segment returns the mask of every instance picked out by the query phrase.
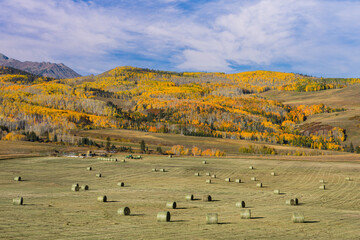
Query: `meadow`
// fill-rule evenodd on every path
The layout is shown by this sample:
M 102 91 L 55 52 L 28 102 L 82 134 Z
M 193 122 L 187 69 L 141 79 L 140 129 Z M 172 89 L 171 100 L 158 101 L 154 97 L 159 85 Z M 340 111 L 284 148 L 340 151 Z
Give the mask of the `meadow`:
M 7 159 L 0 161 L 0 239 L 262 239 L 266 238 L 283 239 L 358 239 L 360 235 L 359 211 L 360 199 L 358 173 L 360 169 L 360 158 L 353 154 L 328 156 L 294 157 L 281 156 L 281 161 L 276 156 L 264 157 L 229 156 L 222 158 L 187 157 L 151 155 L 145 155 L 143 159 L 129 159 L 125 162 L 120 162 L 126 154 L 117 154 L 118 163 L 90 158 L 40 157 Z M 240 219 L 240 209 L 234 205 L 240 201 L 245 201 L 247 209 L 251 209 L 252 219 Z M 160 223 L 156 221 L 156 214 L 161 211 L 171 211 L 171 221 Z M 207 213 L 218 213 L 219 224 L 206 224 L 205 219 Z M 292 223 L 291 218 L 293 212 L 302 212 L 305 217 L 305 223 Z M 73 183 L 86 184 L 90 187 L 88 191 L 71 192 L 71 187 Z M 116 209 L 128 206 L 131 210 L 130 216 L 119 216 Z M 18 196 L 24 197 L 24 205 L 12 205 L 12 199 Z M 298 197 L 299 205 L 294 206 L 286 205 L 285 200 Z M 216 175 L 211 184 L 205 184 L 207 172 Z M 165 204 L 169 201 L 175 201 L 178 209 L 166 209 Z M 214 201 L 204 203 L 201 199 L 204 194 L 210 194 Z M 107 195 L 108 202 L 97 202 L 97 196 Z M 193 194 L 196 200 L 190 201 L 184 200 L 187 194 Z M 153 168 L 164 168 L 167 172 L 152 172 Z M 21 176 L 24 181 L 14 181 L 15 176 Z M 326 190 L 318 189 L 321 184 L 326 184 Z M 121 181 L 126 184 L 123 188 L 116 184 Z M 273 194 L 274 189 L 279 189 L 282 194 Z M 256 187 L 256 183 L 263 183 L 263 188 Z M 235 183 L 234 179 L 241 179 L 243 183 Z M 102 173 L 102 178 L 95 177 L 96 173 Z M 345 177 L 351 177 L 353 181 L 346 181 Z M 256 177 L 258 181 L 251 181 L 251 177 Z M 225 178 L 231 178 L 231 182 L 225 182 Z M 87 171 L 88 166 L 92 166 L 92 171 Z M 276 176 L 272 176 L 271 172 L 276 172 Z M 194 176 L 197 171 L 201 176 Z

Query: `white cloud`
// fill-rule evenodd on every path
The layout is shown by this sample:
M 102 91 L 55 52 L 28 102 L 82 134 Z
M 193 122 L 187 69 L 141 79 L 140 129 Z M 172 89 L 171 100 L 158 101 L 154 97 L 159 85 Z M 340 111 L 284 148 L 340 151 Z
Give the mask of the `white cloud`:
M 0 0 L 0 52 L 21 60 L 51 61 L 62 62 L 83 73 L 101 72 L 120 65 L 133 65 L 171 70 L 234 71 L 231 67 L 235 65 L 300 72 L 316 75 L 341 76 L 359 76 L 360 32 L 360 3 L 355 1 L 309 0 L 298 1 L 292 0 L 225 1 L 219 0 L 197 6 L 190 10 L 181 8 L 179 3 L 193 4 L 189 0 L 158 0 L 150 4 L 141 0 L 135 8 L 135 1 L 130 4 L 114 4 L 102 6 L 97 2 L 86 2 L 66 0 Z

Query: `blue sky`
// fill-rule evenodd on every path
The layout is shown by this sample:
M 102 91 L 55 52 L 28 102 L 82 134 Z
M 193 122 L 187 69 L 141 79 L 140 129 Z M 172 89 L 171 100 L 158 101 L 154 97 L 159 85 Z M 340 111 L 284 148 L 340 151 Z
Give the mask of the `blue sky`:
M 117 0 L 0 0 L 0 53 L 19 60 L 61 62 L 67 65 L 83 75 L 100 73 L 118 66 L 131 66 L 176 71 L 217 71 L 229 73 L 253 70 L 268 70 L 301 73 L 321 77 L 360 77 L 360 1 L 314 0 L 200 0 L 196 1 L 184 0 Z

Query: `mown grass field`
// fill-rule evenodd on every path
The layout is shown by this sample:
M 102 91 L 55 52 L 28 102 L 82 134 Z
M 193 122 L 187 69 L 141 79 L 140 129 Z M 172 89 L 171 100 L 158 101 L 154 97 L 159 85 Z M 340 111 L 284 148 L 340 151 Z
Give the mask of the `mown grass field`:
M 355 154 L 344 163 L 342 156 L 332 156 L 332 162 L 327 162 L 328 156 L 314 156 L 315 161 L 302 157 L 290 157 L 293 161 L 282 160 L 239 157 L 213 158 L 179 157 L 169 158 L 165 156 L 146 155 L 143 160 L 129 160 L 125 163 L 104 161 L 93 158 L 84 158 L 41 157 L 0 160 L 0 239 L 262 239 L 266 238 L 279 239 L 360 239 L 360 180 L 358 175 L 360 168 L 360 158 Z M 171 223 L 157 223 L 155 214 L 165 210 L 166 201 L 176 201 L 179 209 L 171 209 Z M 240 209 L 235 207 L 235 203 L 242 200 L 246 202 L 247 208 L 251 210 L 253 219 L 240 219 Z M 209 202 L 184 200 L 186 194 L 194 194 L 195 198 L 201 199 L 203 194 L 210 194 L 215 201 Z M 206 213 L 218 213 L 220 225 L 205 225 Z M 70 191 L 72 183 L 88 184 L 91 190 L 75 192 Z M 302 212 L 305 216 L 305 223 L 291 223 L 292 212 Z M 117 208 L 128 206 L 131 210 L 131 216 L 117 216 Z M 300 200 L 300 206 L 285 206 L 285 200 L 296 197 Z M 24 206 L 12 205 L 12 199 L 17 196 L 24 196 Z M 206 172 L 217 175 L 212 184 L 205 184 Z M 96 201 L 97 197 L 105 194 L 110 202 L 102 203 Z M 326 181 L 327 190 L 319 190 L 321 178 Z M 151 168 L 165 168 L 167 172 L 152 172 Z M 16 176 L 21 176 L 25 181 L 16 182 L 12 179 Z M 285 194 L 273 195 L 273 189 L 279 189 Z M 101 179 L 94 176 L 99 171 L 104 175 Z M 240 178 L 244 183 L 234 183 L 234 178 Z M 116 186 L 119 181 L 125 182 L 125 187 Z M 255 187 L 258 182 L 265 184 L 263 188 Z M 353 177 L 353 181 L 344 181 L 347 176 Z M 230 183 L 223 181 L 227 177 L 233 179 Z M 93 171 L 86 171 L 87 166 L 93 166 Z M 260 180 L 256 182 L 250 180 L 254 176 Z M 274 170 L 279 176 L 270 176 Z M 200 172 L 201 176 L 194 176 L 194 172 Z M 123 155 L 117 155 L 118 159 L 123 159 Z M 254 170 L 249 169 L 250 165 L 255 166 Z M 201 164 L 206 159 L 209 164 Z

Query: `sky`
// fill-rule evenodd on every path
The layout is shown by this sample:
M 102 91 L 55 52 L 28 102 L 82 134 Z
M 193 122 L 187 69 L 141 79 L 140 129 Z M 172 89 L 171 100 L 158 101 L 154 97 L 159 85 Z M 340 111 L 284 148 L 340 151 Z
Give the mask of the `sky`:
M 0 0 L 0 52 L 9 57 L 24 61 L 45 61 L 63 63 L 83 75 L 98 74 L 119 66 L 129 66 L 182 72 L 187 71 L 224 72 L 229 73 L 258 70 L 265 70 L 300 73 L 320 77 L 360 77 L 360 1 L 318 0 L 159 0 Z

